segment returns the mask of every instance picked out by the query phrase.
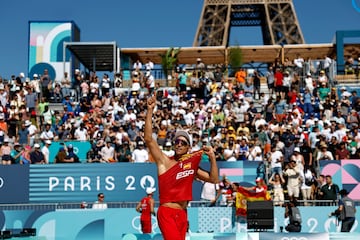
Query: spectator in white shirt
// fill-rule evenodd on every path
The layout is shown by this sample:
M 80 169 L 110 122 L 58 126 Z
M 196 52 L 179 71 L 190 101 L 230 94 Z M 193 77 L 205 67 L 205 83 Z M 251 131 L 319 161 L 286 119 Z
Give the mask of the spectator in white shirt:
M 104 201 L 104 195 L 103 193 L 99 193 L 98 195 L 98 199 L 94 204 L 93 202 L 92 209 L 107 209 L 108 207 L 106 203 Z
M 167 141 L 164 145 L 164 147 L 162 151 L 163 151 L 163 153 L 169 157 L 173 157 L 175 155 L 175 151 L 172 149 L 172 145 L 170 141 Z
M 86 141 L 88 139 L 88 135 L 87 130 L 84 123 L 81 123 L 79 128 L 76 129 L 74 133 L 75 140 L 76 139 L 80 141 Z
M 51 125 L 50 123 L 46 123 L 44 131 L 41 133 L 40 138 L 40 139 L 44 141 L 47 140 L 53 140 L 55 135 L 54 134 L 52 130 L 51 129 Z
M 38 130 L 36 126 L 32 124 L 33 123 L 29 120 L 26 120 L 25 123 L 25 128 L 26 126 L 29 133 L 29 135 L 30 143 L 29 141 L 30 146 L 33 146 L 35 137 L 38 132 Z
M 100 153 L 99 153 L 101 156 L 103 161 L 106 162 L 114 162 L 115 160 L 115 150 L 113 146 L 110 144 L 112 144 L 110 138 L 108 141 L 107 139 L 105 146 L 102 147 Z
M 49 163 L 49 159 L 50 153 L 49 148 L 52 142 L 49 140 L 45 140 L 45 145 L 42 147 L 41 152 L 43 153 L 45 162 L 47 164 Z
M 149 160 L 149 156 L 147 151 L 144 147 L 144 143 L 143 141 L 139 141 L 137 144 L 137 148 L 133 151 L 132 156 L 132 162 L 137 163 L 141 163 L 148 162 Z

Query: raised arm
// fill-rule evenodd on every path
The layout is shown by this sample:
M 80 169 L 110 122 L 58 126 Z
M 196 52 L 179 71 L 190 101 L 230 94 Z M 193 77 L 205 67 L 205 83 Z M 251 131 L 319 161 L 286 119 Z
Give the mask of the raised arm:
M 203 148 L 204 154 L 207 154 L 209 158 L 210 162 L 210 171 L 208 172 L 200 168 L 198 169 L 197 174 L 198 178 L 204 181 L 213 183 L 215 184 L 219 182 L 218 169 L 216 161 L 215 154 L 212 147 L 208 146 L 204 146 Z
M 149 153 L 152 155 L 153 159 L 156 163 L 158 166 L 159 174 L 164 171 L 160 171 L 160 166 L 163 166 L 165 162 L 168 158 L 165 156 L 155 140 L 153 139 L 152 134 L 152 121 L 153 111 L 155 107 L 156 103 L 156 99 L 154 95 L 150 96 L 147 100 L 147 111 L 145 121 L 144 139 L 146 143 L 147 148 L 149 149 Z M 161 169 L 165 171 L 167 169 Z

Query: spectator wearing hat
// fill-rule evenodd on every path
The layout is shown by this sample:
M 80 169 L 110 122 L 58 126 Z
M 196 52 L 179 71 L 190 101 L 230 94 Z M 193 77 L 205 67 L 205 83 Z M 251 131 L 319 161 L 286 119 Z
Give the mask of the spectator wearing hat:
M 257 193 L 264 192 L 268 191 L 267 190 L 267 186 L 265 182 L 262 178 L 259 177 L 255 179 L 255 186 L 251 187 L 242 187 L 245 189 L 249 191 L 253 191 Z
M 87 94 L 85 94 L 87 93 L 83 94 L 79 104 L 80 104 L 80 112 L 86 113 L 89 112 L 90 108 L 91 110 L 91 105 Z
M 309 71 L 309 73 L 307 73 L 305 79 L 304 78 L 305 84 L 305 89 L 308 89 L 310 93 L 311 92 L 312 93 L 314 89 L 314 81 L 312 77 L 312 75 Z
M 303 155 L 301 154 L 300 147 L 295 147 L 293 151 L 293 153 L 291 157 L 290 156 L 290 160 L 294 160 L 295 161 L 300 172 L 302 172 L 304 169 L 305 163 Z
M 142 233 L 146 234 L 148 233 L 152 233 L 152 217 L 151 215 L 155 216 L 155 202 L 153 198 L 153 193 L 155 192 L 155 188 L 149 187 L 147 188 L 146 189 L 146 196 L 137 204 L 136 209 L 137 212 L 141 213 L 141 215 L 140 220 Z
M 21 126 L 18 128 L 16 138 L 15 136 L 15 141 L 19 143 L 20 145 L 24 146 L 28 144 L 30 144 L 30 133 L 28 129 L 28 127 L 26 127 L 25 122 L 21 122 Z
M 324 143 L 319 146 L 320 151 L 317 154 L 316 160 L 318 161 L 323 160 L 334 160 L 333 154 L 329 151 L 328 152 L 327 145 L 328 144 Z
M 45 160 L 44 154 L 42 153 L 40 149 L 40 145 L 39 143 L 35 143 L 34 145 L 34 149 L 30 154 L 31 165 L 32 164 L 44 164 L 46 163 Z
M 288 194 L 290 201 L 296 200 L 299 198 L 300 188 L 301 179 L 299 167 L 298 169 L 296 162 L 293 160 L 292 160 L 287 164 L 286 165 L 283 173 L 287 178 L 287 186 Z
M 141 87 L 140 81 L 142 76 L 141 75 L 141 71 L 137 70 L 134 70 L 132 73 L 132 79 L 131 94 L 135 97 L 137 97 L 139 91 Z
M 50 155 L 50 151 L 49 148 L 52 143 L 51 140 L 45 140 L 44 143 L 45 143 L 41 150 L 41 152 L 42 152 L 44 156 L 44 160 L 46 164 L 48 164 L 50 159 L 49 160 Z
M 12 149 L 10 154 L 13 161 L 13 163 L 18 164 L 22 163 L 21 162 L 21 155 L 23 154 L 24 150 L 21 145 L 20 143 L 16 142 L 15 142 L 13 146 L 13 149 Z
M 149 156 L 148 152 L 145 148 L 144 143 L 143 141 L 138 141 L 136 145 L 136 147 L 132 154 L 132 162 L 137 163 L 141 163 L 148 162 L 149 160 Z
M 33 78 L 30 82 L 30 86 L 34 89 L 34 91 L 37 95 L 38 99 L 42 98 L 41 97 L 41 88 L 40 77 L 39 79 L 38 74 L 34 73 L 36 74 L 33 74 Z
M 353 109 L 349 112 L 351 113 L 347 115 L 346 121 L 347 127 L 348 125 L 350 129 L 354 123 L 355 124 L 358 125 L 360 121 L 359 116 L 359 115 L 355 109 Z
M 170 141 L 166 141 L 163 147 L 163 150 L 162 150 L 165 155 L 169 157 L 173 157 L 175 155 L 175 151 L 172 148 L 172 143 Z
M 74 148 L 72 144 L 69 144 L 66 149 L 67 153 L 66 159 L 70 162 L 76 163 L 80 163 L 80 160 L 76 153 L 74 152 Z
M 146 68 L 145 76 L 146 86 L 150 95 L 151 94 L 154 92 L 155 86 L 155 79 L 151 72 L 151 68 L 149 67 Z
M 197 58 L 196 61 L 196 70 L 199 72 L 201 72 L 205 70 L 205 66 L 206 67 L 201 58 Z
M 8 137 L 5 137 L 3 143 L 0 148 L 1 160 L 2 160 L 1 163 L 3 165 L 10 165 L 12 164 L 11 149 L 12 149 L 9 144 L 9 140 Z
M 321 70 L 318 77 L 318 82 L 320 86 L 324 85 L 327 86 L 328 84 L 328 77 L 326 75 L 324 70 Z

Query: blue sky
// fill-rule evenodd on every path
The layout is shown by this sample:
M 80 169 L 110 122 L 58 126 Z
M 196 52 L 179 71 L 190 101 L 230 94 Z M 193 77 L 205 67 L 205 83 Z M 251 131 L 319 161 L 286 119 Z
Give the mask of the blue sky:
M 59 1 L 45 0 L 34 0 L 28 1 L 18 0 L 0 1 L 0 76 L 7 79 L 13 74 L 17 75 L 21 72 L 27 72 L 28 54 L 28 21 L 74 21 L 81 30 L 81 40 L 89 42 L 104 41 L 116 41 L 119 47 L 129 48 L 136 47 L 188 47 L 192 46 L 200 17 L 203 4 L 203 0 L 184 0 L 180 1 L 164 0 L 147 1 L 143 0 L 132 1 L 120 0 L 63 0 Z M 329 43 L 333 41 L 335 32 L 339 30 L 360 30 L 360 0 L 293 0 L 296 12 L 306 43 Z M 233 28 L 230 37 L 230 44 L 251 45 L 260 45 L 262 37 L 259 28 L 246 28 Z M 360 39 L 352 39 L 354 40 L 360 43 Z

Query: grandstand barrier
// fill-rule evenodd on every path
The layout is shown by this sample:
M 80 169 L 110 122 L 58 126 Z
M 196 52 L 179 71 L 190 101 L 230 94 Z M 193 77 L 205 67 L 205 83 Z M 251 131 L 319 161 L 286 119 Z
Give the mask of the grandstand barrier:
M 27 210 L 5 210 L 1 211 L 3 218 L 3 228 L 8 229 L 31 228 L 36 230 L 36 235 L 45 239 L 87 239 L 162 239 L 156 217 L 152 217 L 153 234 L 145 235 L 141 234 L 140 220 L 140 214 L 133 208 L 95 209 L 79 209 Z M 340 236 L 340 226 L 334 217 L 329 217 L 328 214 L 334 210 L 336 206 L 310 207 L 299 207 L 302 218 L 302 232 L 289 234 L 284 229 L 281 233 L 281 227 L 285 227 L 288 223 L 288 219 L 283 218 L 285 209 L 281 207 L 274 207 L 274 228 L 262 233 L 255 233 L 247 229 L 247 225 L 245 220 L 238 221 L 234 220 L 234 209 L 230 207 L 188 207 L 189 227 L 189 239 L 285 239 L 277 237 L 303 237 L 299 239 L 336 239 L 331 237 L 332 233 L 336 233 Z M 344 235 L 347 236 L 359 236 L 360 230 L 359 222 L 360 214 L 358 210 L 356 216 L 357 219 L 352 230 L 352 235 Z M 247 238 L 254 234 L 261 234 L 259 238 Z M 210 236 L 214 238 L 205 238 Z
M 63 144 L 69 145 L 70 144 L 73 146 L 74 152 L 79 158 L 81 162 L 86 162 L 87 160 L 87 152 L 91 149 L 91 145 L 89 141 L 68 141 L 64 142 L 60 141 L 53 141 L 51 145 L 49 147 L 49 163 L 54 163 L 55 159 L 55 157 L 57 154 L 60 148 L 63 147 Z
M 143 196 L 147 187 L 153 187 L 158 189 L 156 166 L 152 163 L 78 163 L 80 164 L 16 165 L 0 165 L 0 204 L 33 203 L 57 203 L 70 202 L 79 203 L 83 201 L 92 202 L 99 192 L 103 192 L 106 196 L 108 202 L 136 202 Z M 345 188 L 350 192 L 349 196 L 353 199 L 359 201 L 360 199 L 360 173 L 359 175 L 360 164 L 360 160 L 346 160 L 334 161 L 320 161 L 320 172 L 325 175 L 331 175 L 334 183 L 338 184 L 340 188 Z M 257 168 L 260 162 L 248 161 L 239 161 L 235 162 L 218 162 L 219 172 L 220 176 L 226 175 L 231 182 L 238 182 L 243 186 L 253 186 L 258 175 Z M 200 181 L 194 181 L 193 196 L 194 201 L 199 201 L 202 185 Z M 210 167 L 208 162 L 202 162 L 201 167 L 208 170 Z M 155 200 L 157 201 L 157 194 L 155 194 Z

